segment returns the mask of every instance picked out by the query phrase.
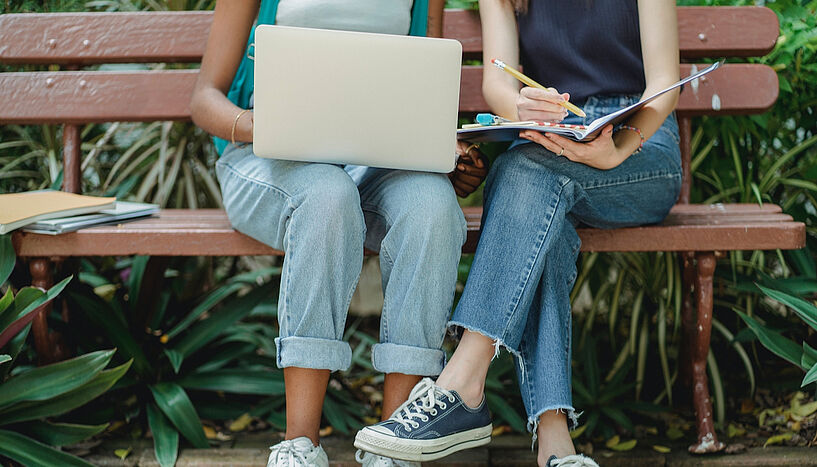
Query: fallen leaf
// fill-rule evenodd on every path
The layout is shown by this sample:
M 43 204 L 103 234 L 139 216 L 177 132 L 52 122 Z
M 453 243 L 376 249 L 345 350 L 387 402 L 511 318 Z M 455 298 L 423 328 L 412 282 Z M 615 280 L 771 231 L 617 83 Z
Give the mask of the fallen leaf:
M 114 452 L 115 455 L 122 460 L 124 460 L 129 456 L 132 451 L 132 450 L 131 446 L 127 449 L 116 449 Z
M 666 433 L 667 437 L 671 440 L 676 440 L 682 438 L 684 435 L 683 431 L 676 427 L 670 427 L 667 431 Z
M 657 435 L 658 433 L 658 428 L 656 427 L 647 427 L 645 430 L 646 433 L 652 435 Z
M 205 425 L 203 425 L 203 430 L 206 438 L 209 439 L 215 439 L 217 435 L 215 429 L 209 426 Z
M 755 408 L 755 404 L 753 400 L 749 398 L 744 398 L 741 402 L 740 414 L 748 414 L 753 412 Z
M 94 288 L 94 293 L 105 301 L 110 302 L 113 298 L 115 294 L 117 289 L 116 285 L 110 284 L 104 284 Z
M 668 447 L 660 445 L 654 445 L 652 446 L 653 450 L 654 450 L 660 453 L 670 453 L 671 451 L 672 450 Z
M 732 423 L 730 423 L 727 428 L 727 435 L 730 439 L 731 438 L 738 436 L 742 436 L 746 434 L 746 430 Z
M 319 434 L 320 437 L 327 437 L 333 433 L 333 427 L 331 426 L 327 426 L 327 427 L 320 429 Z
M 237 419 L 231 423 L 228 427 L 229 431 L 236 432 L 244 431 L 249 425 L 252 421 L 252 417 L 248 413 L 244 413 Z
M 506 425 L 501 425 L 497 426 L 493 429 L 491 434 L 493 437 L 498 436 L 511 431 L 511 430 L 510 426 Z
M 773 436 L 767 439 L 768 440 L 764 443 L 764 447 L 781 444 L 785 441 L 791 440 L 793 433 L 784 433 L 782 434 Z
M 791 413 L 800 417 L 806 417 L 812 414 L 817 411 L 817 401 L 813 401 L 813 402 L 803 405 L 796 404 L 796 406 L 793 404 Z
M 585 424 L 569 432 L 571 439 L 576 439 L 582 435 L 585 431 L 587 427 L 587 425 Z
M 608 448 L 612 448 L 620 443 L 620 439 L 619 435 L 616 435 L 606 441 L 605 446 Z
M 633 439 L 628 441 L 620 443 L 610 447 L 612 450 L 621 452 L 622 451 L 628 451 L 632 449 L 637 445 L 637 439 Z

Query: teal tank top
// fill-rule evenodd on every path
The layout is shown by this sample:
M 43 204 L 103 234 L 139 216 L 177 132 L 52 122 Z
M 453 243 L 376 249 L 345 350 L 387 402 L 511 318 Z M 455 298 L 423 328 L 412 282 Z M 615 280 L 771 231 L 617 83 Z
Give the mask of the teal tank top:
M 227 97 L 232 102 L 243 109 L 248 108 L 251 94 L 254 88 L 254 67 L 252 61 L 248 56 L 251 52 L 251 46 L 254 42 L 255 28 L 253 28 L 248 39 L 247 50 L 238 68 Z M 412 8 L 409 35 L 416 36 L 425 36 L 427 32 L 428 0 L 414 0 Z M 277 9 L 279 0 L 262 0 L 260 6 L 257 22 L 258 25 L 265 24 L 275 24 Z M 213 137 L 218 154 L 222 154 L 229 142 L 220 138 Z

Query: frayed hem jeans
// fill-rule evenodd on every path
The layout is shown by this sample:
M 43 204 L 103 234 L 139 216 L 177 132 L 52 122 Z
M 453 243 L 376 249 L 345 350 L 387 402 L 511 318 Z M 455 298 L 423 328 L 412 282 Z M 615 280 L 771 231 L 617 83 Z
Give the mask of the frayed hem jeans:
M 509 350 L 517 362 L 519 386 L 528 417 L 528 428 L 535 433 L 539 415 L 551 409 L 567 412 L 571 427 L 577 423 L 571 395 L 571 310 L 569 296 L 576 278 L 576 262 L 580 246 L 576 226 L 580 224 L 598 228 L 616 228 L 661 222 L 676 201 L 681 185 L 681 174 L 678 129 L 674 116 L 670 116 L 644 146 L 619 166 L 610 170 L 598 170 L 557 155 L 534 143 L 518 141 L 495 161 L 487 179 L 481 237 L 466 286 L 449 326 L 460 327 L 483 334 Z M 584 108 L 588 119 L 568 118 L 565 123 L 582 124 L 636 102 L 639 96 L 590 97 Z
M 352 355 L 350 345 L 342 340 L 348 308 L 361 271 L 364 247 L 379 253 L 384 297 L 379 343 L 372 348 L 373 366 L 380 372 L 435 376 L 441 372 L 445 359 L 441 347 L 453 300 L 461 249 L 466 237 L 465 221 L 450 182 L 444 174 L 439 174 L 267 159 L 254 156 L 251 145 L 237 146 L 229 145 L 217 163 L 217 175 L 222 189 L 224 205 L 231 223 L 239 231 L 285 253 L 278 306 L 279 336 L 275 341 L 278 367 L 343 370 L 350 366 Z

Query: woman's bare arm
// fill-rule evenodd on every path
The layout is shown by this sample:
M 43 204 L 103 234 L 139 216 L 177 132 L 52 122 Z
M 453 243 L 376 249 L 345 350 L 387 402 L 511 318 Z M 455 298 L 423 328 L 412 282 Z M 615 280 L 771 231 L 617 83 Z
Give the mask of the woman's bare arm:
M 519 68 L 518 32 L 515 13 L 511 4 L 506 0 L 480 0 L 479 5 L 483 39 L 483 76 L 482 91 L 487 103 L 493 112 L 506 118 L 513 120 L 518 120 L 516 103 L 519 93 L 520 85 L 513 77 L 490 64 L 490 59 L 499 58 L 512 67 Z
M 639 0 L 638 5 L 642 53 L 646 83 L 645 96 L 654 94 L 679 80 L 679 50 L 676 5 L 674 0 Z M 643 135 L 646 139 L 653 135 L 676 106 L 679 92 L 674 90 L 647 104 L 628 121 L 629 125 L 641 129 Z M 615 136 L 616 146 L 636 149 L 640 143 L 638 135 L 630 131 L 619 131 Z
M 235 118 L 242 110 L 227 99 L 226 95 L 245 52 L 246 43 L 258 12 L 260 0 L 219 0 L 216 5 L 214 17 L 200 71 L 191 100 L 191 112 L 194 123 L 212 135 L 229 140 Z M 252 142 L 252 116 L 244 114 L 236 126 L 235 141 Z
M 494 113 L 512 120 L 561 121 L 566 115 L 566 111 L 559 104 L 570 96 L 546 90 L 528 87 L 520 89 L 520 85 L 515 78 L 490 64 L 491 60 L 496 58 L 515 68 L 519 67 L 518 29 L 514 10 L 509 0 L 479 0 L 483 39 L 483 59 L 484 65 L 482 91 L 487 103 Z

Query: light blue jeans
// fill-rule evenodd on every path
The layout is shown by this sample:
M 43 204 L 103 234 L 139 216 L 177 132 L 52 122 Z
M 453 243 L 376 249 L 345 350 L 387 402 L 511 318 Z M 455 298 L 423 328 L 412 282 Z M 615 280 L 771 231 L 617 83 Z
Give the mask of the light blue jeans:
M 228 218 L 236 229 L 272 247 L 285 251 L 278 308 L 279 336 L 275 341 L 278 367 L 342 370 L 350 367 L 352 355 L 350 345 L 342 340 L 348 308 L 361 271 L 364 247 L 379 253 L 385 299 L 380 324 L 380 342 L 372 348 L 373 365 L 380 372 L 435 376 L 441 372 L 445 358 L 441 347 L 454 296 L 460 252 L 466 236 L 465 221 L 451 184 L 445 175 L 439 174 L 265 159 L 254 156 L 251 145 L 240 147 L 229 145 L 219 160 L 216 169 Z
M 572 428 L 577 421 L 571 398 L 571 310 L 569 296 L 576 278 L 576 261 L 581 244 L 575 226 L 582 224 L 599 228 L 613 228 L 661 222 L 676 201 L 681 185 L 681 174 L 678 129 L 674 116 L 669 116 L 659 130 L 645 143 L 641 152 L 631 155 L 622 165 L 610 170 L 598 170 L 557 155 L 534 143 L 518 144 L 497 158 L 487 178 L 481 238 L 464 292 L 449 324 L 478 332 L 496 341 L 497 350 L 503 345 L 513 354 L 518 367 L 518 379 L 528 418 L 528 429 L 535 434 L 539 416 L 546 411 L 557 410 L 567 414 Z M 587 122 L 637 101 L 638 96 L 615 96 L 589 99 L 583 109 L 587 114 Z M 566 118 L 565 123 L 583 124 L 582 119 Z

